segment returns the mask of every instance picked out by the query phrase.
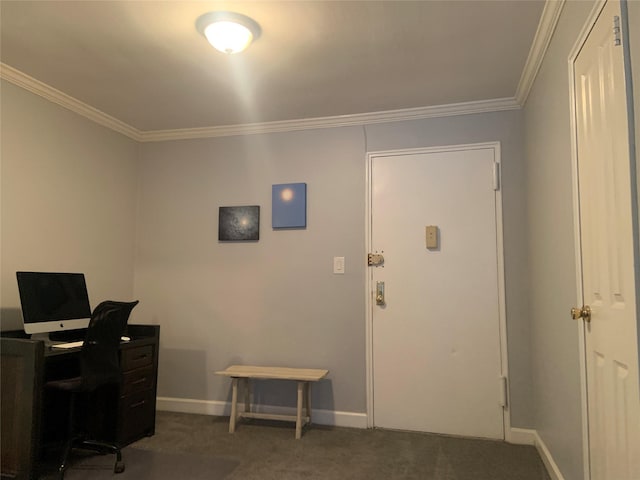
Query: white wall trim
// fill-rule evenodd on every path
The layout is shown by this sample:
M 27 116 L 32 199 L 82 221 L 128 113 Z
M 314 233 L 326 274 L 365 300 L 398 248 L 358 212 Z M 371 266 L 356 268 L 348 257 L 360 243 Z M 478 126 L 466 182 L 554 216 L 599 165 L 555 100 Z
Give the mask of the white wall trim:
M 574 225 L 574 237 L 576 274 L 576 305 L 583 305 L 582 262 L 582 246 L 580 233 L 581 229 L 579 213 L 580 209 L 579 193 L 577 141 L 576 95 L 574 63 L 597 19 L 605 5 L 606 0 L 597 0 L 584 24 L 568 57 L 568 73 L 570 104 L 570 131 L 572 175 L 572 194 Z M 590 470 L 590 457 L 589 434 L 587 379 L 586 348 L 586 335 L 584 322 L 580 322 L 579 331 L 579 355 L 581 394 L 581 416 L 583 462 L 584 480 L 591 479 Z
M 512 444 L 521 445 L 527 445 L 534 446 L 536 441 L 536 431 L 532 429 L 526 429 L 513 427 L 505 431 L 505 441 Z
M 570 124 L 571 146 L 572 190 L 572 204 L 574 223 L 574 244 L 576 272 L 576 305 L 583 305 L 582 262 L 579 209 L 580 210 L 578 179 L 577 140 L 577 132 L 575 103 L 576 102 L 573 64 L 575 57 L 569 61 Z M 582 441 L 584 478 L 588 480 L 590 476 L 588 421 L 588 404 L 587 400 L 585 331 L 584 322 L 580 322 L 579 329 L 579 352 L 581 411 Z
M 139 142 L 151 142 L 232 136 L 284 132 L 324 128 L 329 128 L 404 121 L 520 109 L 520 104 L 512 97 L 412 108 L 346 115 L 245 124 L 183 129 L 148 131 L 141 131 L 22 72 L 6 64 L 0 62 L 0 78 L 46 99 L 101 125 L 123 134 Z
M 117 119 L 38 80 L 4 63 L 0 62 L 0 78 L 63 107 L 88 119 L 96 123 L 122 134 L 134 140 L 141 141 L 142 137 L 140 131 Z
M 552 480 L 565 480 L 560 470 L 551 453 L 537 431 L 533 429 L 512 428 L 506 432 L 506 441 L 509 443 L 523 445 L 528 445 L 535 446 L 548 473 Z
M 534 431 L 535 439 L 535 446 L 552 480 L 565 480 L 558 466 L 552 456 L 551 453 L 537 431 Z
M 157 397 L 157 410 L 164 411 L 196 414 L 216 416 L 229 416 L 231 411 L 231 402 L 192 399 L 168 397 Z M 367 428 L 367 419 L 365 413 L 322 410 L 314 410 L 312 412 L 312 421 L 316 424 L 342 427 L 361 428 Z M 251 405 L 252 411 L 273 414 L 296 415 L 296 407 L 286 407 L 258 405 Z
M 501 157 L 501 146 L 500 141 L 484 144 L 494 149 L 494 162 L 498 164 L 499 169 L 498 188 L 495 193 L 496 240 L 497 270 L 498 281 L 499 321 L 499 330 L 501 357 L 501 375 L 507 380 L 507 400 L 506 405 L 503 409 L 503 425 L 506 439 L 507 432 L 511 431 L 510 406 L 511 408 L 510 382 L 508 362 L 508 350 L 506 312 L 506 291 L 505 272 L 504 249 L 503 213 L 502 204 L 502 195 L 503 187 Z
M 142 131 L 48 85 L 0 61 L 0 77 L 22 88 L 128 137 L 141 142 L 151 142 L 285 132 L 311 129 L 340 127 L 404 121 L 520 109 L 525 103 L 552 37 L 565 0 L 547 0 L 514 97 L 510 97 L 458 103 L 355 114 L 247 124 L 228 125 L 198 128 Z
M 486 142 L 484 143 L 442 146 L 368 152 L 366 158 L 365 212 L 366 252 L 372 251 L 371 225 L 372 179 L 371 175 L 373 158 L 381 156 L 405 155 L 490 148 L 494 150 L 494 162 L 501 164 L 501 150 L 500 142 Z M 503 232 L 502 192 L 503 186 L 500 178 L 500 188 L 495 192 L 496 238 L 499 311 L 499 331 L 501 354 L 501 374 L 509 381 L 506 313 Z M 371 270 L 365 269 L 365 291 L 366 325 L 365 329 L 366 343 L 366 383 L 367 405 L 367 424 L 370 428 L 375 426 L 373 407 L 374 390 L 373 371 L 373 290 Z M 510 416 L 510 401 L 508 400 L 503 412 L 504 439 L 507 439 L 508 433 L 512 431 Z
M 563 7 L 566 0 L 547 0 L 545 4 L 535 36 L 532 44 L 518 85 L 516 91 L 515 99 L 520 106 L 524 106 L 550 43 Z
M 573 72 L 573 65 L 589 34 L 596 22 L 607 1 L 608 0 L 595 0 L 595 2 L 590 13 L 585 22 L 568 57 L 570 72 Z
M 167 397 L 157 397 L 157 410 L 162 411 L 217 416 L 229 416 L 231 409 L 230 402 Z M 509 428 L 506 432 L 507 442 L 514 444 L 535 446 L 552 480 L 565 480 L 550 452 L 536 430 L 517 428 Z M 312 410 L 313 424 L 365 429 L 369 427 L 366 413 L 322 410 Z M 266 406 L 262 405 L 251 405 L 252 411 L 275 414 L 295 415 L 295 407 Z
M 374 428 L 373 401 L 374 394 L 373 387 L 373 325 L 372 327 L 373 316 L 374 296 L 372 272 L 370 268 L 366 267 L 364 271 L 365 273 L 365 340 L 365 375 L 367 428 Z M 371 230 L 372 220 L 371 205 L 373 196 L 372 185 L 372 153 L 367 152 L 365 172 L 365 216 L 364 220 L 365 226 L 365 253 L 372 252 L 372 239 Z
M 421 119 L 511 110 L 521 108 L 514 98 L 502 98 L 460 103 L 375 112 L 356 114 L 258 123 L 187 129 L 142 132 L 142 141 L 158 141 L 201 138 L 207 138 L 242 135 L 286 132 L 312 129 L 341 127 L 415 120 Z

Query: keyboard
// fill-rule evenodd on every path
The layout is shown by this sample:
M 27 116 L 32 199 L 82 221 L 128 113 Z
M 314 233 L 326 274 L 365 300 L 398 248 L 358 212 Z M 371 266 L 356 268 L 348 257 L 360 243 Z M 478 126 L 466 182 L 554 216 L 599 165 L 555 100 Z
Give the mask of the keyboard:
M 65 343 L 51 344 L 52 348 L 68 349 L 80 347 L 83 345 L 84 341 L 82 339 L 81 341 L 77 341 Z
M 68 349 L 80 347 L 83 345 L 84 341 L 82 340 L 80 341 L 68 342 L 64 343 L 52 344 L 52 348 Z M 130 341 L 130 337 L 124 336 L 122 336 L 121 339 L 122 342 L 126 342 Z

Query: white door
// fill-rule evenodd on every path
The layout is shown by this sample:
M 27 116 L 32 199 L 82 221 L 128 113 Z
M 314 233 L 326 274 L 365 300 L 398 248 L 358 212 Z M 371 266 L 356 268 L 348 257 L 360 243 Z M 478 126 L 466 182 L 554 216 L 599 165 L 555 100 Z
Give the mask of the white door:
M 585 319 L 585 348 L 587 372 L 587 391 L 591 476 L 592 480 L 640 480 L 640 405 L 638 369 L 636 291 L 634 272 L 634 237 L 632 221 L 632 205 L 627 101 L 623 59 L 623 47 L 617 44 L 614 29 L 620 16 L 619 2 L 608 1 L 574 63 L 576 103 L 578 170 L 582 256 L 583 304 L 591 308 L 590 322 Z
M 373 420 L 376 427 L 502 439 L 504 435 L 501 389 L 501 359 L 500 322 L 495 173 L 497 148 L 496 144 L 484 147 L 452 147 L 448 150 L 421 153 L 371 154 L 370 159 L 371 202 L 370 247 L 385 258 L 382 266 L 369 266 L 373 293 L 371 332 L 373 383 Z M 426 247 L 426 226 L 437 226 L 437 247 Z M 377 282 L 384 282 L 384 305 L 378 305 L 375 298 Z

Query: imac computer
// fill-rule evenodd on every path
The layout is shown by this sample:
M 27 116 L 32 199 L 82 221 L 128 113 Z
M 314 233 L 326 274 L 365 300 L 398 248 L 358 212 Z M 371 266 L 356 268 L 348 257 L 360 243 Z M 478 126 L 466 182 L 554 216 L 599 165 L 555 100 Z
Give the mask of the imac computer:
M 25 334 L 40 334 L 36 337 L 48 341 L 50 333 L 87 328 L 91 317 L 91 312 L 84 274 L 80 273 L 26 272 L 16 272 L 21 304 Z

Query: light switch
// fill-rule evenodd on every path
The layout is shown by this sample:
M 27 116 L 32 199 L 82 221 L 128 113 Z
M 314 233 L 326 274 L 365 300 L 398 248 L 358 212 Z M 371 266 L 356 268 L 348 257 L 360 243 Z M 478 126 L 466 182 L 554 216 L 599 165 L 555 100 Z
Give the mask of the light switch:
M 333 273 L 336 274 L 344 274 L 345 272 L 345 257 L 334 257 L 333 260 Z
M 430 249 L 434 249 L 438 248 L 438 226 L 426 226 L 426 248 Z

